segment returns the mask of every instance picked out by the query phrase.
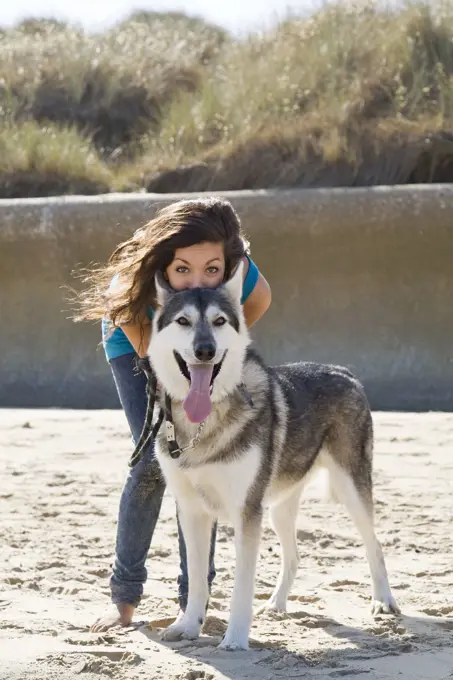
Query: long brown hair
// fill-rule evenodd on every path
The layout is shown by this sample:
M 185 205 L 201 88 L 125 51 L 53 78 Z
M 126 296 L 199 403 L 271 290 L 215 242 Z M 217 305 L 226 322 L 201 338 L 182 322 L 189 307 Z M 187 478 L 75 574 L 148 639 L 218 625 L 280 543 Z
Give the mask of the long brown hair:
M 229 278 L 240 260 L 248 252 L 249 244 L 242 232 L 239 218 L 229 201 L 216 197 L 208 197 L 178 201 L 161 209 L 155 217 L 135 232 L 130 239 L 118 245 L 105 266 L 92 269 L 83 279 L 90 287 L 78 294 L 78 312 L 74 317 L 74 321 L 109 319 L 113 325 L 141 322 L 145 317 L 148 306 L 156 306 L 155 274 L 166 270 L 173 260 L 176 249 L 188 247 L 204 242 L 223 242 L 225 262 L 225 281 Z M 116 286 L 109 286 L 115 274 L 119 280 Z

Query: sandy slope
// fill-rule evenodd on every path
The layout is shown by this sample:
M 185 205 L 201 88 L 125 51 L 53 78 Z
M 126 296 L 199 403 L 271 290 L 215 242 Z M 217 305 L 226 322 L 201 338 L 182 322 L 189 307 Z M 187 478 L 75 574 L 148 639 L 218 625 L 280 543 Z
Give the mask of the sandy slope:
M 176 615 L 177 548 L 173 499 L 166 497 L 148 562 L 149 576 L 145 598 L 138 612 L 136 628 L 102 635 L 88 633 L 88 626 L 108 603 L 108 578 L 114 542 L 117 505 L 131 445 L 123 414 L 118 411 L 79 412 L 50 410 L 0 410 L 0 537 L 0 680 L 82 678 L 182 678 L 331 678 L 340 677 L 445 679 L 453 676 L 453 498 L 453 415 L 375 414 L 377 438 L 375 466 L 377 530 L 384 546 L 392 587 L 405 615 L 401 619 L 383 618 L 374 621 L 369 614 L 369 578 L 362 545 L 343 510 L 319 501 L 312 486 L 301 505 L 298 523 L 302 559 L 288 615 L 260 615 L 254 620 L 252 651 L 233 654 L 215 649 L 228 612 L 233 570 L 233 546 L 229 529 L 220 528 L 217 555 L 218 572 L 205 634 L 198 643 L 163 644 L 150 624 Z M 257 606 L 269 595 L 276 578 L 279 560 L 275 537 L 266 523 L 257 578 Z

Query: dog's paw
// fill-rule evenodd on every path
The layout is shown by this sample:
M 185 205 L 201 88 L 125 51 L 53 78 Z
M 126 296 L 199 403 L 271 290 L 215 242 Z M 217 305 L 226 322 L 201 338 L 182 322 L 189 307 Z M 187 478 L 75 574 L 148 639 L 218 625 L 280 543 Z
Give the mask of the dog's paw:
M 272 598 L 271 598 L 256 610 L 256 614 L 261 614 L 267 612 L 286 613 L 287 609 L 286 602 L 280 602 Z
M 198 622 L 193 624 L 189 622 L 185 622 L 182 620 L 169 626 L 162 634 L 162 640 L 169 642 L 173 642 L 186 639 L 191 640 L 198 638 L 200 634 L 201 626 Z
M 226 651 L 232 651 L 230 652 L 246 650 L 246 652 L 249 648 L 247 635 L 228 635 L 228 630 L 218 647 L 220 649 Z
M 397 615 L 401 614 L 401 612 L 394 597 L 389 593 L 382 597 L 377 597 L 372 600 L 371 612 L 373 616 L 376 616 L 384 614 L 387 615 Z

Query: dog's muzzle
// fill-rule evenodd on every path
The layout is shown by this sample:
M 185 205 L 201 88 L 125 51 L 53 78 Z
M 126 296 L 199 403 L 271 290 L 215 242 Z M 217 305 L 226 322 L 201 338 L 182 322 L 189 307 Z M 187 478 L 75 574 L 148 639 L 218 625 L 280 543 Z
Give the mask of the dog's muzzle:
M 191 379 L 189 370 L 187 364 L 182 357 L 178 352 L 174 350 L 174 356 L 179 368 L 181 373 L 187 379 L 190 385 Z M 226 355 L 227 351 L 226 350 L 221 359 L 218 363 L 214 365 L 211 381 L 211 387 L 219 373 Z

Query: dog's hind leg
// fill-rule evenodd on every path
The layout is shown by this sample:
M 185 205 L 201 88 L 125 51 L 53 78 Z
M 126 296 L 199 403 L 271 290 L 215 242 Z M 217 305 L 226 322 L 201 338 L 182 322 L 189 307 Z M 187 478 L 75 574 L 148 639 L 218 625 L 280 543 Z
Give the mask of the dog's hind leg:
M 231 604 L 229 623 L 224 637 L 219 647 L 231 651 L 242 649 L 248 649 L 248 637 L 253 615 L 253 602 L 256 568 L 261 532 L 261 513 L 256 512 L 251 518 L 240 516 L 234 524 L 235 535 L 236 563 L 235 578 Z
M 281 565 L 276 587 L 270 598 L 260 610 L 268 609 L 279 612 L 286 612 L 287 599 L 296 574 L 299 562 L 296 535 L 296 520 L 300 502 L 301 488 L 297 487 L 291 494 L 282 501 L 271 506 L 270 511 L 270 520 L 281 546 Z
M 212 517 L 205 512 L 195 498 L 186 500 L 179 504 L 179 517 L 186 545 L 187 553 L 189 589 L 187 607 L 185 613 L 173 624 L 167 628 L 163 635 L 163 639 L 170 641 L 185 639 L 194 639 L 198 637 L 204 621 L 209 594 L 207 579 L 209 563 L 210 542 L 213 522 Z
M 347 472 L 330 454 L 324 453 L 323 459 L 329 472 L 331 485 L 338 501 L 344 505 L 364 542 L 372 580 L 372 611 L 374 615 L 381 613 L 400 613 L 396 602 L 391 593 L 382 549 L 374 531 L 373 520 L 373 507 L 371 481 L 371 461 L 364 457 L 357 461 L 357 466 L 362 468 L 353 475 Z M 360 485 L 359 480 L 362 475 L 364 483 Z

